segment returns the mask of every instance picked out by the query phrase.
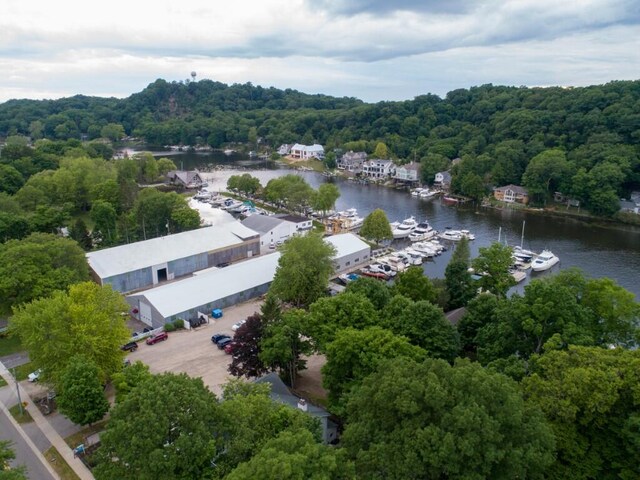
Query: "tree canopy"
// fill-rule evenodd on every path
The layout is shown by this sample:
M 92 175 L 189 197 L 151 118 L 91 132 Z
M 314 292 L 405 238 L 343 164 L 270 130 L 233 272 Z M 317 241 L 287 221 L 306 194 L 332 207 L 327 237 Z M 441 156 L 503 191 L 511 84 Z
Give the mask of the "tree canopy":
M 110 407 L 105 395 L 103 386 L 100 382 L 100 373 L 95 363 L 84 355 L 80 354 L 71 358 L 67 366 L 62 373 L 60 383 L 60 390 L 57 394 L 56 400 L 60 411 L 76 424 L 85 425 L 94 423 L 103 418 Z
M 359 233 L 364 238 L 372 240 L 378 245 L 383 240 L 389 240 L 393 239 L 393 235 L 386 213 L 381 209 L 376 209 L 368 215 L 364 220 Z

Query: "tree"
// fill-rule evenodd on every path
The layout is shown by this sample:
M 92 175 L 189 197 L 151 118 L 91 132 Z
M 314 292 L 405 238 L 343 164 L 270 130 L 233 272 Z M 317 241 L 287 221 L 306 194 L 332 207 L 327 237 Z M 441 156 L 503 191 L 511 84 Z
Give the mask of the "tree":
M 294 432 L 286 431 L 268 441 L 260 451 L 247 462 L 241 464 L 225 478 L 229 480 L 239 480 L 265 478 L 277 478 L 283 480 L 328 480 L 355 479 L 353 464 L 345 460 L 343 451 L 317 443 L 309 432 L 303 431 Z
M 110 286 L 99 286 L 91 281 L 70 286 L 68 292 L 57 291 L 47 298 L 42 298 L 21 306 L 14 308 L 14 315 L 11 319 L 10 326 L 19 336 L 35 367 L 42 368 L 46 378 L 56 384 L 62 380 L 62 375 L 74 355 L 81 352 L 96 364 L 99 373 L 98 377 L 101 383 L 105 383 L 110 376 L 121 369 L 123 356 L 120 346 L 128 340 L 130 333 L 121 314 L 128 311 L 128 305 L 123 299 L 119 292 L 113 291 Z
M 117 214 L 116 210 L 112 204 L 105 201 L 98 200 L 93 203 L 90 216 L 94 223 L 94 233 L 98 233 L 103 245 L 107 246 L 111 245 L 117 241 Z
M 200 378 L 191 378 L 184 374 L 163 373 L 153 376 L 131 391 L 123 401 L 114 406 L 106 429 L 101 436 L 101 445 L 98 451 L 98 464 L 93 471 L 98 480 L 169 478 L 182 479 L 205 478 L 212 474 L 212 463 L 221 441 L 222 417 L 216 397 L 204 385 Z
M 374 241 L 377 245 L 383 240 L 392 240 L 393 236 L 391 228 L 385 212 L 381 209 L 376 209 L 368 215 L 364 220 L 360 231 L 360 235 L 365 238 Z
M 283 432 L 304 432 L 317 442 L 321 437 L 321 431 L 319 423 L 316 418 L 286 404 L 273 401 L 270 396 L 270 383 L 248 384 L 235 379 L 225 386 L 223 396 L 224 400 L 220 405 L 221 413 L 226 420 L 222 437 L 221 453 L 215 458 L 216 470 L 216 477 L 222 478 L 242 462 L 249 461 L 258 454 L 267 443 Z
M 363 276 L 353 281 L 346 285 L 345 293 L 351 293 L 360 295 L 366 297 L 373 305 L 377 311 L 381 311 L 391 299 L 391 291 L 385 283 L 373 278 Z
M 375 158 L 382 159 L 387 159 L 390 157 L 390 153 L 388 148 L 386 144 L 382 142 L 378 142 L 373 153 L 373 157 Z
M 430 357 L 441 358 L 451 362 L 456 358 L 460 348 L 459 338 L 456 330 L 445 317 L 441 309 L 427 301 L 419 301 L 410 303 L 396 316 L 386 318 L 384 326 L 390 330 L 406 337 L 411 343 L 424 349 Z
M 92 243 L 91 236 L 83 219 L 78 217 L 72 226 L 69 231 L 69 235 L 72 239 L 76 241 L 81 248 L 86 251 L 90 250 L 92 247 Z
M 8 465 L 9 461 L 15 459 L 15 454 L 11 449 L 11 441 L 7 440 L 0 440 L 0 468 L 0 480 L 27 480 L 27 474 L 25 466 L 13 467 L 10 469 L 5 469 L 5 466 Z
M 0 245 L 0 308 L 7 311 L 13 306 L 28 302 L 37 298 L 49 295 L 56 290 L 65 290 L 69 285 L 89 279 L 88 268 L 84 252 L 75 241 L 54 235 L 39 233 L 34 233 L 21 240 L 11 240 Z
M 477 202 L 480 202 L 485 195 L 486 192 L 483 180 L 480 176 L 472 172 L 468 172 L 461 178 L 460 183 L 460 192 L 461 194 L 471 198 Z
M 450 166 L 450 160 L 443 155 L 431 153 L 420 160 L 420 170 L 421 180 L 423 184 L 428 184 L 430 185 L 434 183 L 436 173 L 448 170 Z
M 336 153 L 332 151 L 326 154 L 324 160 L 325 168 L 329 170 L 334 170 L 337 166 Z
M 329 392 L 329 399 L 333 412 L 339 414 L 344 413 L 346 395 L 366 377 L 377 370 L 378 366 L 383 360 L 399 357 L 404 357 L 419 361 L 425 358 L 426 353 L 423 349 L 411 344 L 407 338 L 391 331 L 377 326 L 374 326 L 359 330 L 350 327 L 336 331 L 334 340 L 326 346 L 326 363 L 322 368 L 323 385 Z
M 281 249 L 281 254 L 273 281 L 270 287 L 270 292 L 276 295 L 282 300 L 302 308 L 309 305 L 325 294 L 329 278 L 334 270 L 332 258 L 335 253 L 335 248 L 323 240 L 321 236 L 314 234 L 303 236 L 295 236 L 286 241 Z
M 522 178 L 523 185 L 527 187 L 530 196 L 534 202 L 544 203 L 550 192 L 561 190 L 562 183 L 569 179 L 567 177 L 571 170 L 571 166 L 567 160 L 565 152 L 559 149 L 553 149 L 542 152 L 531 159 Z
M 169 171 L 177 170 L 177 166 L 175 164 L 171 159 L 163 157 L 157 160 L 157 165 L 160 176 L 166 176 Z
M 454 309 L 465 306 L 469 300 L 473 298 L 476 292 L 471 275 L 468 270 L 468 266 L 464 263 L 459 261 L 450 261 L 445 270 L 445 285 L 449 296 L 448 309 Z
M 510 247 L 498 243 L 494 243 L 489 247 L 480 247 L 479 252 L 479 256 L 472 260 L 472 266 L 475 272 L 481 275 L 478 282 L 483 291 L 487 291 L 503 297 L 505 296 L 508 289 L 515 285 L 515 280 L 509 271 L 509 269 L 513 262 L 512 255 L 512 251 Z
M 100 377 L 98 368 L 94 362 L 80 353 L 72 357 L 61 374 L 60 389 L 56 398 L 57 404 L 61 412 L 65 415 L 74 423 L 81 425 L 92 424 L 103 418 L 109 408 L 109 404 L 105 397 L 103 386 L 100 382 Z
M 476 363 L 457 361 L 454 367 L 441 360 L 429 359 L 420 364 L 402 357 L 381 364 L 376 372 L 365 379 L 360 387 L 350 397 L 347 409 L 348 422 L 341 441 L 355 464 L 358 478 L 397 479 L 418 478 L 483 479 L 543 478 L 546 467 L 553 462 L 553 436 L 540 411 L 525 404 L 515 382 L 502 375 L 489 372 Z
M 335 296 L 322 298 L 313 303 L 310 307 L 307 319 L 307 335 L 313 340 L 315 347 L 322 352 L 328 343 L 332 342 L 338 330 L 350 327 L 359 329 L 378 324 L 378 313 L 372 303 L 363 295 L 345 292 Z
M 232 360 L 227 370 L 233 375 L 237 377 L 244 376 L 248 378 L 253 377 L 257 377 L 269 371 L 260 358 L 260 345 L 263 337 L 264 327 L 260 314 L 256 313 L 246 318 L 246 321 L 236 332 L 233 338 L 234 346 Z
M 316 193 L 312 198 L 311 205 L 313 209 L 324 213 L 333 209 L 337 200 L 340 196 L 340 192 L 337 186 L 332 183 L 323 183 L 318 189 Z
M 396 295 L 403 295 L 414 301 L 427 301 L 431 303 L 436 303 L 437 297 L 437 293 L 429 278 L 425 276 L 421 266 L 412 266 L 403 272 L 400 272 L 396 277 L 392 289 L 392 293 Z
M 500 301 L 495 295 L 486 292 L 477 296 L 467 304 L 465 313 L 458 323 L 457 328 L 460 336 L 461 346 L 463 350 L 470 358 L 474 359 L 478 346 L 476 337 L 479 331 L 485 326 L 491 323 L 495 322 L 495 313 Z
M 111 381 L 115 389 L 116 394 L 115 399 L 117 403 L 121 402 L 133 389 L 151 377 L 148 365 L 145 364 L 138 360 L 132 364 L 124 367 L 118 372 L 113 374 Z
M 103 138 L 106 138 L 116 142 L 120 140 L 125 136 L 125 132 L 124 127 L 120 124 L 113 123 L 109 123 L 102 128 L 100 133 Z
M 562 479 L 582 479 L 597 478 L 607 479 L 640 477 L 640 467 L 637 460 L 638 447 L 640 443 L 640 399 L 637 394 L 637 388 L 640 383 L 640 352 L 621 349 L 606 349 L 571 346 L 565 351 L 551 351 L 533 359 L 533 374 L 522 381 L 524 392 L 531 402 L 541 408 L 553 428 L 557 442 L 557 459 L 547 472 L 547 478 Z
M 8 165 L 0 164 L 0 192 L 5 192 L 12 195 L 16 193 L 24 184 L 24 180 L 23 176 L 17 169 L 12 166 Z
M 312 345 L 308 338 L 304 336 L 306 324 L 306 312 L 298 309 L 292 309 L 285 312 L 280 320 L 267 325 L 263 338 L 260 344 L 261 351 L 259 356 L 263 363 L 271 370 L 278 371 L 283 378 L 288 381 L 290 385 L 294 387 L 298 372 L 306 367 L 306 362 L 301 356 L 312 354 Z

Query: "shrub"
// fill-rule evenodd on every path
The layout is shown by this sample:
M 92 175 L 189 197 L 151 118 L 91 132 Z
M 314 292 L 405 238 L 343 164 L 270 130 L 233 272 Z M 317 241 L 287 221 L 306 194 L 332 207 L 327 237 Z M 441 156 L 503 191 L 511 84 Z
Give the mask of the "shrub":
M 172 322 L 172 323 L 174 327 L 177 330 L 186 328 L 184 326 L 184 320 L 182 319 L 177 319 Z
M 164 324 L 164 330 L 167 332 L 172 332 L 176 330 L 175 324 L 168 322 Z

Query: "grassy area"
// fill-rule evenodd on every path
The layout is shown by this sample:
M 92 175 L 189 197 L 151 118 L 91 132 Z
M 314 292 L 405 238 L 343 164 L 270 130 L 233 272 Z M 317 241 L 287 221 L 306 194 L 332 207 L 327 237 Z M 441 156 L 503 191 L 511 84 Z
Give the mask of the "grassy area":
M 22 351 L 24 350 L 19 337 L 15 335 L 9 335 L 4 337 L 0 337 L 0 357 L 1 357 Z
M 3 387 L 7 385 L 7 383 L 2 376 L 1 378 L 0 376 L 0 387 Z
M 14 374 L 17 380 L 20 381 L 27 379 L 28 375 L 33 372 L 35 368 L 31 361 L 27 363 L 19 366 L 15 368 L 15 373 L 13 368 L 10 373 Z
M 291 159 L 286 157 L 282 157 L 281 161 L 294 168 L 305 167 L 318 172 L 322 172 L 325 170 L 325 166 L 323 162 L 316 159 L 302 160 Z
M 19 424 L 24 424 L 28 423 L 33 422 L 33 419 L 28 411 L 23 407 L 21 415 L 19 403 L 9 408 L 10 413 Z
M 72 448 L 76 447 L 80 444 L 84 443 L 86 437 L 98 432 L 104 430 L 107 423 L 107 421 L 103 420 L 85 428 L 78 432 L 65 438 L 65 442 Z
M 60 454 L 54 446 L 53 446 L 43 453 L 46 459 L 59 476 L 61 480 L 80 480 L 76 473 L 75 473 Z

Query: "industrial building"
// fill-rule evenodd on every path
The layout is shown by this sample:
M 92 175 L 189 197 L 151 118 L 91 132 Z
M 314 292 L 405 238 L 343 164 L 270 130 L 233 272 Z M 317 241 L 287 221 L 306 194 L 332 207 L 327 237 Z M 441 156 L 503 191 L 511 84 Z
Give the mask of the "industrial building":
M 216 308 L 225 308 L 257 297 L 267 292 L 275 274 L 280 256 L 280 252 L 275 252 L 231 265 L 224 268 L 211 268 L 197 272 L 191 277 L 127 296 L 134 317 L 155 328 L 159 327 L 178 318 L 189 320 L 197 318 L 200 313 L 209 314 Z M 336 247 L 336 254 L 333 259 L 336 266 L 336 273 L 346 269 L 350 269 L 369 261 L 370 249 L 367 244 L 352 234 L 341 234 L 324 239 Z
M 260 255 L 259 234 L 237 222 L 203 228 L 87 253 L 87 258 L 94 280 L 101 285 L 109 284 L 116 290 L 124 293 L 151 287 L 162 282 L 176 279 L 190 274 L 196 271 Z
M 298 234 L 305 234 L 312 229 L 312 221 L 304 217 L 299 217 L 290 215 L 283 216 L 251 215 L 245 219 L 241 223 L 248 228 L 257 232 L 260 234 L 260 249 L 261 253 L 267 253 L 274 250 L 278 246 L 292 236 Z

